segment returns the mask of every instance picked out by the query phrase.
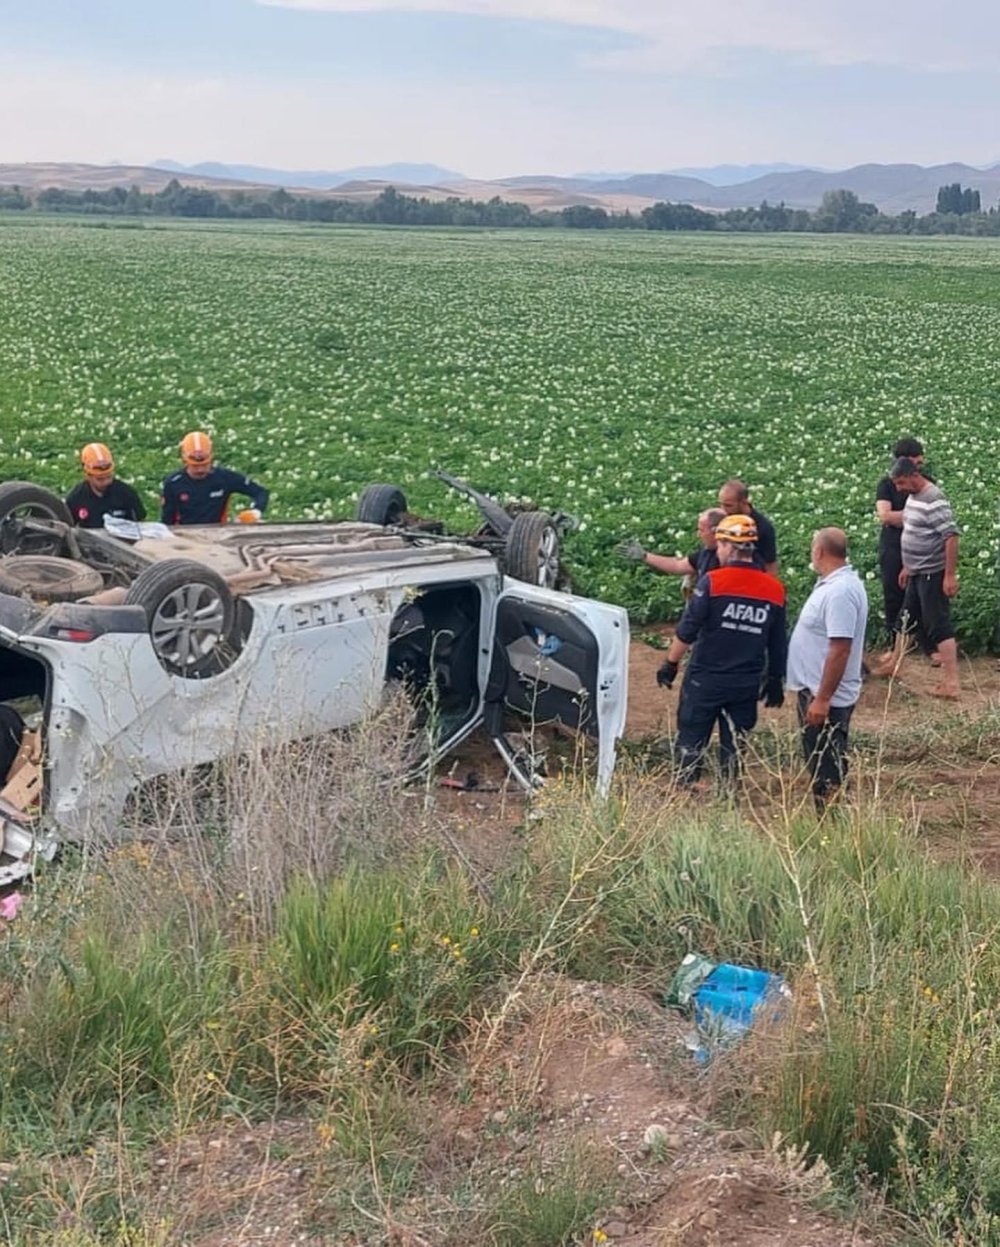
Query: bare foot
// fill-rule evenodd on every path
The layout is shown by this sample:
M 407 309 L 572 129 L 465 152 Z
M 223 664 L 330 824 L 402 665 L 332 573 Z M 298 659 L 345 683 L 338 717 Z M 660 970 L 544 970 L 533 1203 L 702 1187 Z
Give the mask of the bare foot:
M 889 659 L 877 662 L 869 667 L 869 674 L 874 677 L 879 678 L 891 678 L 897 674 L 899 665 L 893 657 Z
M 956 701 L 960 700 L 961 693 L 959 686 L 952 686 L 944 684 L 939 684 L 931 691 L 931 695 L 937 698 Z
M 934 668 L 940 668 L 942 664 L 941 658 L 938 652 L 936 651 L 929 656 L 930 665 Z

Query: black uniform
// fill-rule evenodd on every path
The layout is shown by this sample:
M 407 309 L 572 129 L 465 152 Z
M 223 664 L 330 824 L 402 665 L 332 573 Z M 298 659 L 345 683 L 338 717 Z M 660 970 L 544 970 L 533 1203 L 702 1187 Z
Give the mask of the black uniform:
M 879 563 L 883 592 L 885 625 L 891 644 L 897 631 L 899 614 L 902 606 L 904 591 L 899 585 L 899 576 L 902 569 L 901 544 L 902 528 L 882 523 L 879 538 Z M 901 511 L 905 505 L 907 495 L 895 487 L 890 477 L 886 476 L 879 481 L 876 491 L 876 501 L 887 501 L 893 511 Z
M 82 481 L 70 492 L 65 501 L 72 515 L 73 523 L 83 528 L 102 528 L 105 515 L 128 520 L 141 521 L 145 519 L 146 512 L 143 503 L 134 488 L 115 477 L 102 494 L 97 494 L 86 480 Z
M 687 556 L 687 560 L 694 569 L 694 575 L 698 578 L 719 567 L 717 549 L 701 546 L 696 550 Z
M 227 517 L 229 500 L 232 494 L 241 494 L 249 498 L 253 507 L 262 512 L 266 509 L 269 496 L 268 490 L 245 475 L 220 466 L 214 466 L 205 478 L 193 479 L 184 469 L 165 478 L 161 503 L 161 521 L 169 525 L 215 524 L 224 522 Z
M 768 564 L 777 563 L 778 559 L 775 528 L 770 519 L 751 506 L 750 518 L 754 520 L 757 530 L 757 538 L 754 559 L 755 564 L 763 567 Z
M 747 561 L 727 564 L 702 577 L 677 627 L 676 637 L 693 647 L 682 688 L 678 710 L 678 746 L 682 782 L 691 783 L 699 777 L 704 752 L 717 721 L 719 725 L 720 766 L 724 775 L 734 779 L 738 769 L 738 750 L 742 739 L 755 726 L 762 673 L 768 663 L 768 681 L 780 686 L 785 674 L 787 650 L 785 590 L 780 581 Z

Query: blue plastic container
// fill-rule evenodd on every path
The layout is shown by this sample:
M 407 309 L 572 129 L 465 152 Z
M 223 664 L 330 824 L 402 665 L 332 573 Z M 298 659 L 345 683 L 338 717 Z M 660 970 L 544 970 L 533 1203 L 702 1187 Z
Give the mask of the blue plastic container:
M 714 989 L 731 990 L 750 993 L 759 996 L 764 995 L 767 991 L 776 989 L 781 983 L 781 977 L 760 969 L 720 962 L 706 978 L 705 983 Z
M 724 963 L 717 966 L 694 993 L 694 1017 L 700 1031 L 720 1037 L 735 1038 L 751 1025 L 755 1013 L 768 1002 L 776 999 L 782 991 L 783 981 L 781 977 L 761 970 Z

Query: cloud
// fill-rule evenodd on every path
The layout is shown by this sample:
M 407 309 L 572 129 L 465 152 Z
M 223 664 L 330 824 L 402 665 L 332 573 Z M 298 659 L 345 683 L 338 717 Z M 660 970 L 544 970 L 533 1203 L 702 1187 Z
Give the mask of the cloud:
M 617 51 L 590 63 L 616 68 L 677 69 L 723 69 L 735 51 L 765 52 L 808 58 L 825 65 L 882 64 L 938 72 L 1000 67 L 1000 7 L 990 0 L 969 0 L 960 21 L 943 21 L 937 0 L 914 0 L 902 11 L 897 0 L 841 0 L 837 5 L 811 6 L 799 0 L 717 0 L 697 6 L 683 0 L 254 0 L 257 4 L 310 12 L 444 14 L 544 22 L 609 30 L 635 37 L 640 45 L 633 51 Z

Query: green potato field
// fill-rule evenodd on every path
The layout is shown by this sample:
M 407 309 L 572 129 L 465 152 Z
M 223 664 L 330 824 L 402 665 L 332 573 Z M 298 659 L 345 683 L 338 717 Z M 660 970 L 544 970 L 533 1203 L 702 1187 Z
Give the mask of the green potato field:
M 0 477 L 32 480 L 64 492 L 77 480 L 76 452 L 91 439 L 110 443 L 122 477 L 135 483 L 154 508 L 161 478 L 177 466 L 177 442 L 192 427 L 213 433 L 220 462 L 246 471 L 272 487 L 271 518 L 348 517 L 360 488 L 376 479 L 400 484 L 416 510 L 471 529 L 476 513 L 427 474 L 442 466 L 501 497 L 524 497 L 580 517 L 566 551 L 578 591 L 622 602 L 640 619 L 668 618 L 681 606 L 678 581 L 619 563 L 612 547 L 629 534 L 665 554 L 693 549 L 695 518 L 728 476 L 742 475 L 777 528 L 783 572 L 796 604 L 809 588 L 809 534 L 823 524 L 844 526 L 877 609 L 875 487 L 898 435 L 919 436 L 962 526 L 960 630 L 969 646 L 990 646 L 996 630 L 997 508 L 994 428 L 1000 392 L 1000 242 L 987 240 L 495 231 L 417 231 L 254 225 L 21 220 L 0 218 Z

